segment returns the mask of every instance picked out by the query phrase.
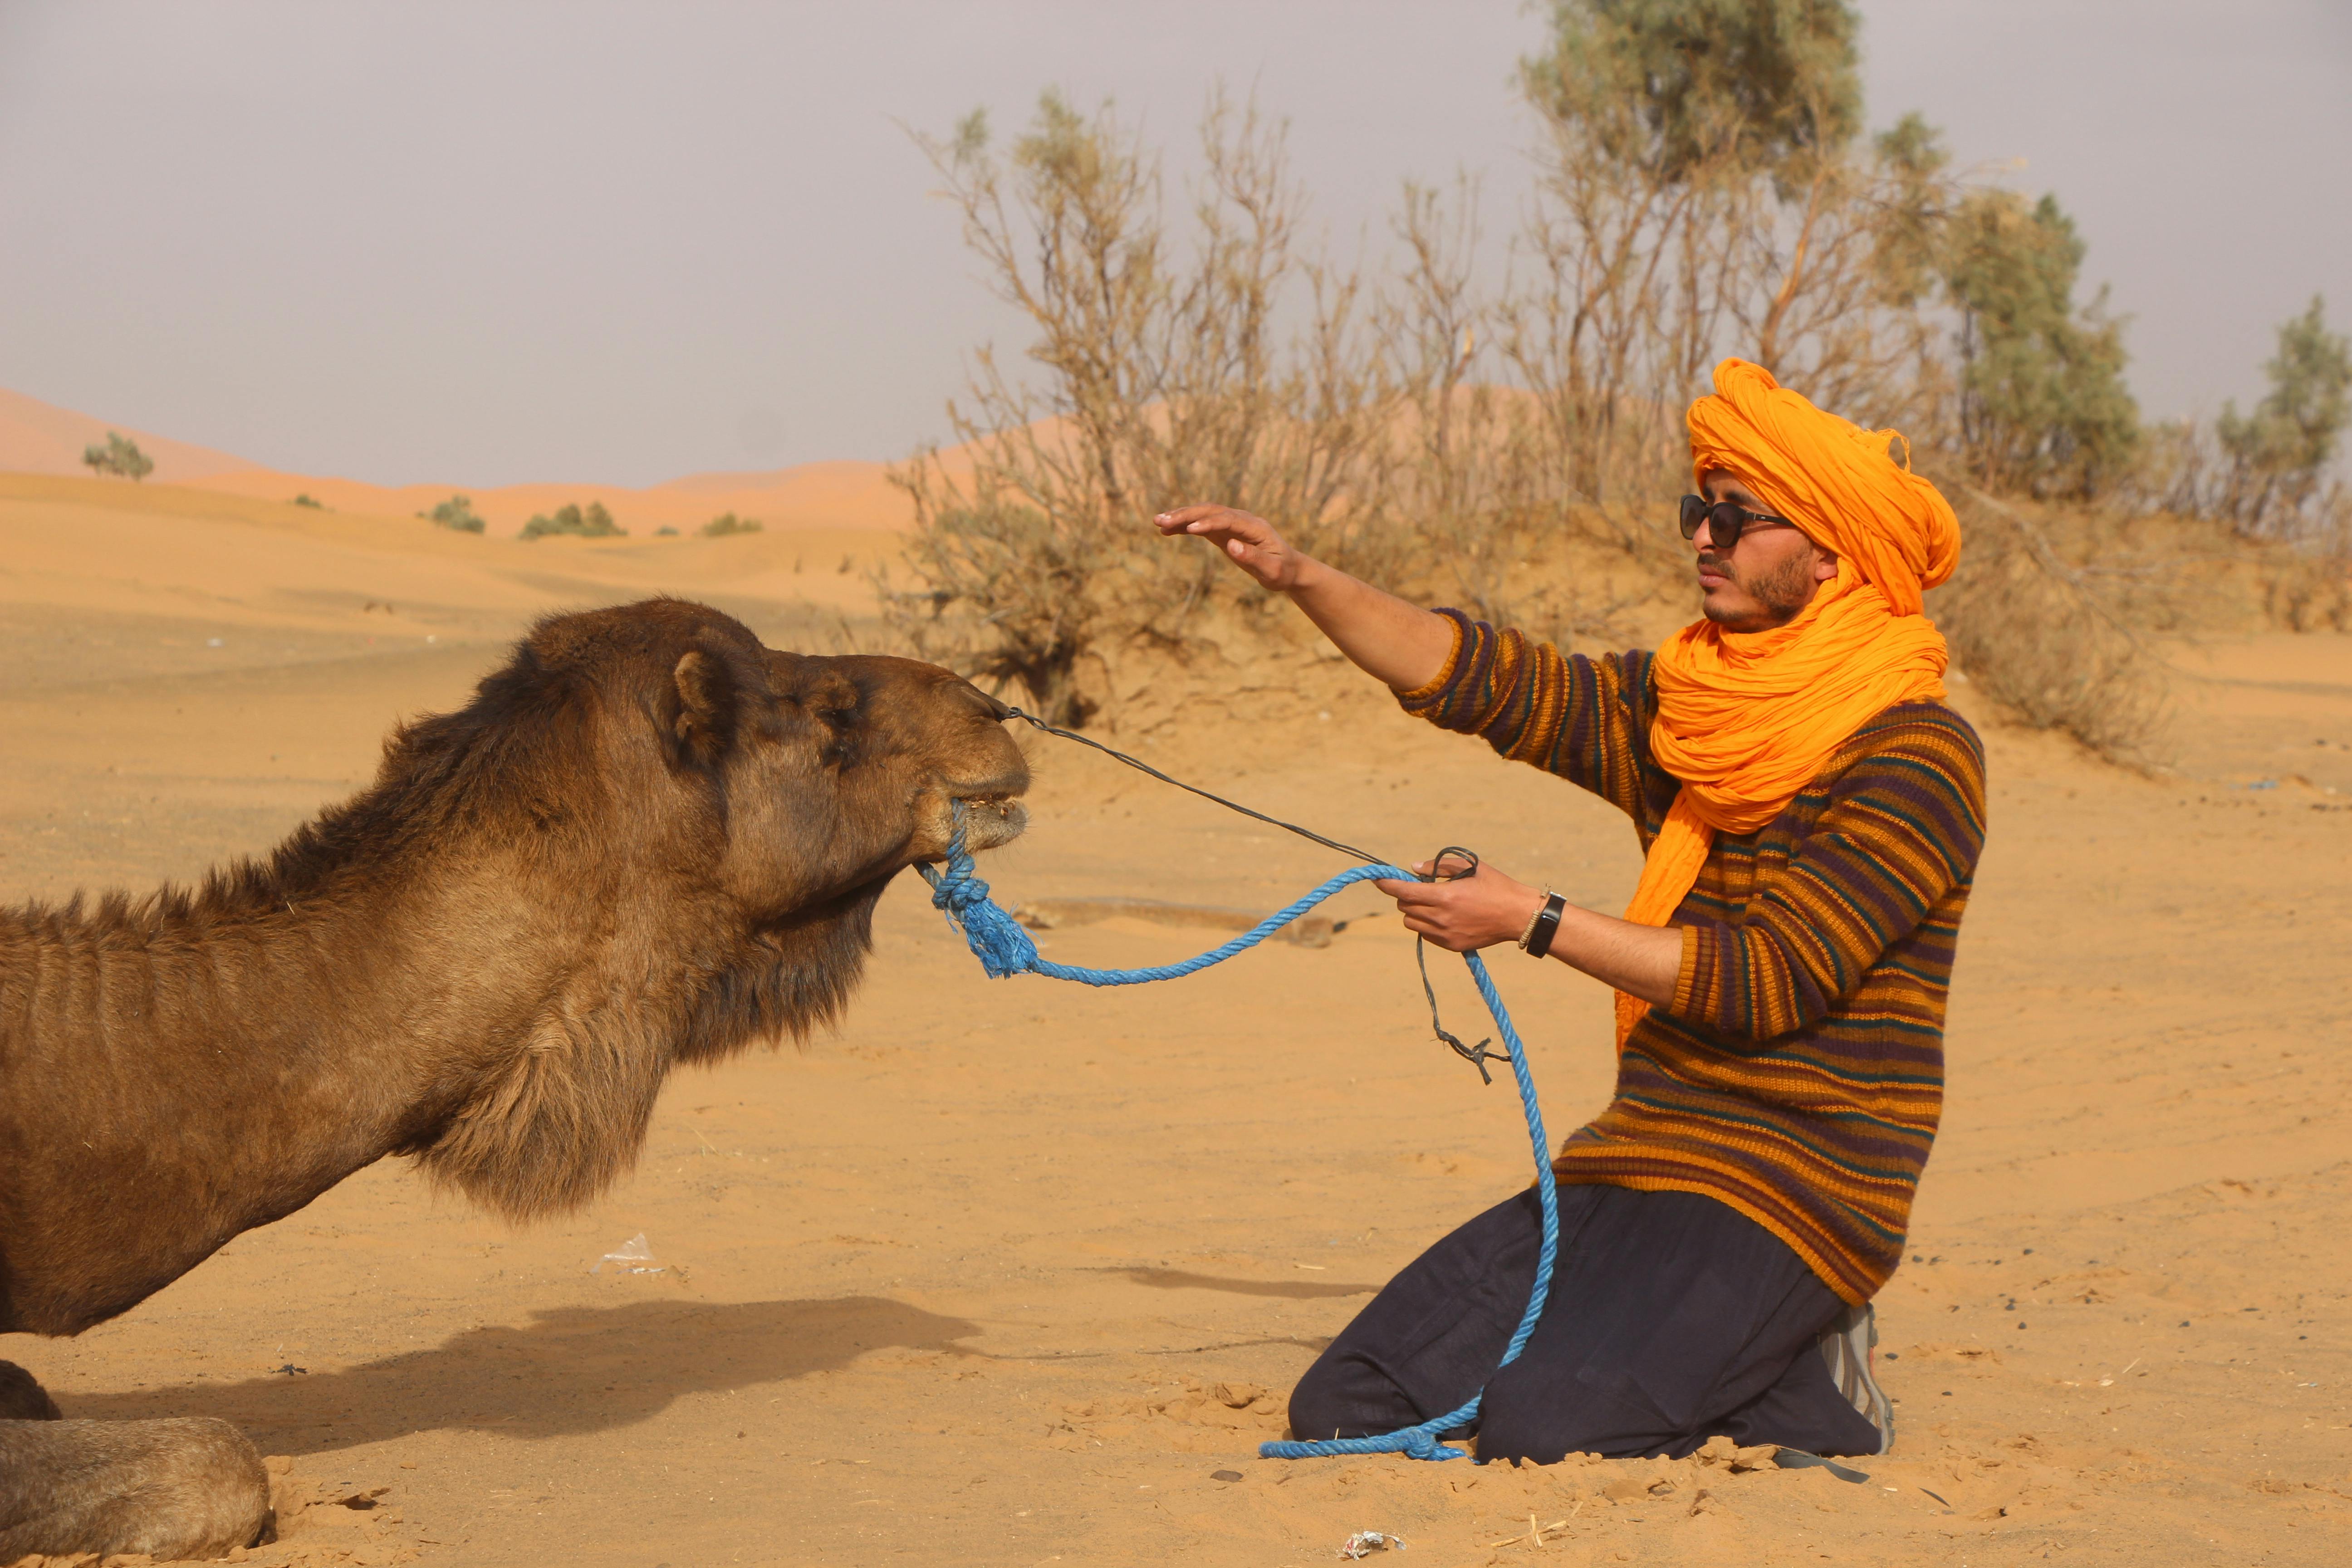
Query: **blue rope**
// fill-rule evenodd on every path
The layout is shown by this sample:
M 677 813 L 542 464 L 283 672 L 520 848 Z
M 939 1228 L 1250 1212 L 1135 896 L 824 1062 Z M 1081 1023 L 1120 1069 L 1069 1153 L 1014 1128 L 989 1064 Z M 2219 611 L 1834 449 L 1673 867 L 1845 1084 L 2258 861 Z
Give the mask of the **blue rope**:
M 1180 978 L 1211 967 L 1256 945 L 1348 886 L 1371 879 L 1416 880 L 1415 874 L 1391 864 L 1370 864 L 1342 871 L 1252 929 L 1216 948 L 1177 963 L 1132 969 L 1094 969 L 1045 961 L 1025 930 L 991 900 L 987 884 L 977 878 L 965 843 L 961 803 L 944 870 L 925 863 L 917 868 L 934 890 L 932 902 L 961 933 L 991 979 L 1027 973 L 1097 986 L 1129 985 Z M 1474 951 L 1462 956 L 1505 1041 L 1524 1108 L 1536 1168 L 1542 1224 L 1538 1267 L 1527 1308 L 1497 1366 L 1507 1366 L 1518 1357 L 1536 1326 L 1549 1294 L 1558 1249 L 1559 1225 L 1556 1189 L 1548 1141 L 1524 1048 L 1483 960 Z M 1464 1457 L 1464 1450 L 1439 1441 L 1444 1433 L 1466 1426 L 1479 1413 L 1483 1394 L 1477 1394 L 1451 1412 L 1389 1434 L 1361 1437 L 1265 1443 L 1258 1451 L 1263 1458 L 1296 1458 L 1399 1452 L 1419 1459 L 1443 1460 Z

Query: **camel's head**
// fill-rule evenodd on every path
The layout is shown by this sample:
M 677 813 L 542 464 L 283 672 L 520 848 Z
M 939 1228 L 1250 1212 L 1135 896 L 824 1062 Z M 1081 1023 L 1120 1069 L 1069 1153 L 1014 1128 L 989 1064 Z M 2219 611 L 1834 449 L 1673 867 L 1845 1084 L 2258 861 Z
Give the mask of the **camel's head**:
M 980 850 L 1010 841 L 1026 823 L 1017 798 L 1029 783 L 1025 762 L 1003 727 L 1004 706 L 944 668 L 908 659 L 872 656 L 822 657 L 770 650 L 732 616 L 688 601 L 659 599 L 542 620 L 507 668 L 486 681 L 467 716 L 537 729 L 539 743 L 517 742 L 510 755 L 533 761 L 509 794 L 542 824 L 561 820 L 585 834 L 609 875 L 690 883 L 724 897 L 757 924 L 782 920 L 879 884 L 912 863 L 945 854 L 956 802 L 965 803 L 967 845 Z
M 754 1039 L 799 1033 L 837 1015 L 859 975 L 882 887 L 910 864 L 945 853 L 956 802 L 967 803 L 968 844 L 987 848 L 1018 835 L 1028 773 L 996 701 L 944 669 L 908 659 L 778 653 L 722 612 L 677 599 L 547 617 L 461 710 L 408 725 L 393 740 L 377 786 L 307 833 L 303 845 L 367 841 L 396 885 L 434 889 L 433 862 L 465 872 L 446 917 L 492 937 L 454 983 L 499 996 L 524 1020 L 467 1044 L 465 1095 L 420 1125 L 408 1146 L 476 1197 L 514 1215 L 552 1212 L 585 1202 L 634 1157 L 664 1076 L 677 1062 L 719 1060 Z
M 942 668 L 916 660 L 881 656 L 811 656 L 769 650 L 764 653 L 781 731 L 778 742 L 749 760 L 757 798 L 784 812 L 830 798 L 827 831 L 842 861 L 887 873 L 947 854 L 961 805 L 966 847 L 979 851 L 1008 843 L 1024 830 L 1027 818 L 1017 798 L 1030 783 L 1026 763 L 1003 726 L 1006 706 Z

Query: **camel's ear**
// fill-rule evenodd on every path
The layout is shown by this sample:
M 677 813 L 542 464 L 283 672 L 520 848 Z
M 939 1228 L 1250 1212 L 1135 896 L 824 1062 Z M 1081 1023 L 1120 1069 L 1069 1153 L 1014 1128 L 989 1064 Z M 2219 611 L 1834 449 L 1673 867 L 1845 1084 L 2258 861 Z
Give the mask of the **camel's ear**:
M 740 695 L 737 674 L 723 658 L 699 649 L 688 651 L 676 665 L 673 678 L 680 705 L 673 727 L 675 739 L 687 761 L 707 766 L 722 756 L 731 744 L 737 728 Z

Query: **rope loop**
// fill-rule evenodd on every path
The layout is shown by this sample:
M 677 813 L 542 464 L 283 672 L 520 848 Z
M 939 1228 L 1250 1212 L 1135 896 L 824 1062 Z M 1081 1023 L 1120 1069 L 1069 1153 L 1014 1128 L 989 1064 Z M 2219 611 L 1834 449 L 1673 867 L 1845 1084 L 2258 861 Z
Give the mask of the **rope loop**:
M 1414 880 L 1416 874 L 1388 863 L 1365 864 L 1341 872 L 1241 935 L 1206 952 L 1177 963 L 1133 969 L 1092 969 L 1044 960 L 1027 932 L 991 900 L 988 885 L 978 878 L 965 839 L 964 807 L 957 803 L 944 868 L 925 863 L 917 868 L 933 889 L 932 903 L 962 935 L 991 979 L 1027 973 L 1097 986 L 1144 984 L 1190 975 L 1255 946 L 1346 887 L 1374 879 Z M 1475 951 L 1462 955 L 1504 1041 L 1523 1106 L 1533 1154 L 1541 1217 L 1541 1240 L 1536 1274 L 1525 1311 L 1497 1366 L 1507 1366 L 1518 1357 L 1537 1325 L 1549 1294 L 1559 1245 L 1557 1191 L 1549 1142 L 1523 1046 L 1484 962 Z M 1461 1407 L 1394 1433 L 1350 1438 L 1265 1443 L 1258 1451 L 1263 1458 L 1291 1458 L 1397 1453 L 1436 1462 L 1464 1457 L 1465 1450 L 1443 1442 L 1444 1435 L 1474 1426 L 1484 1395 L 1475 1394 Z M 1473 1051 L 1439 1033 L 1485 1071 L 1486 1042 Z

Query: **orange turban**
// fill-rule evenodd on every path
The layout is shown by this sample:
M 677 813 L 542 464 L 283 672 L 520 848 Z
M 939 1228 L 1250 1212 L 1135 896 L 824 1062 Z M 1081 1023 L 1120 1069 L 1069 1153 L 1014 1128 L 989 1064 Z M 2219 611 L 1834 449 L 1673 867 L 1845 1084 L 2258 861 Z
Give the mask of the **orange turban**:
M 1652 667 L 1657 710 L 1651 733 L 1652 756 L 1684 784 L 1649 851 L 1627 920 L 1663 927 L 1695 884 L 1717 831 L 1753 833 L 1775 818 L 1853 732 L 1881 710 L 1904 701 L 1941 700 L 1948 656 L 1942 636 L 1920 615 L 1923 591 L 1948 580 L 1957 563 L 1960 532 L 1952 509 L 1925 478 L 1891 459 L 1892 431 L 1867 432 L 1779 385 L 1761 366 L 1729 358 L 1715 369 L 1716 394 L 1695 402 L 1688 414 L 1695 476 L 1724 469 L 1839 560 L 1839 571 L 1786 626 L 1753 633 L 1728 632 L 1702 618 L 1662 646 Z M 1648 1005 L 1620 992 L 1618 1039 L 1621 1047 Z
M 1854 564 L 1863 579 L 1878 585 L 1896 616 L 1919 615 L 1923 591 L 1948 581 L 1957 564 L 1960 531 L 1952 509 L 1929 480 L 1909 470 L 1907 440 L 1904 466 L 1897 468 L 1889 451 L 1897 431 L 1868 431 L 1816 407 L 1802 395 L 1780 386 L 1769 371 L 1745 361 L 1727 358 L 1714 370 L 1716 394 L 1695 402 L 1687 414 L 1695 479 L 1702 487 L 1706 473 L 1719 469 L 1732 473 L 1773 511 L 1798 524 L 1807 536 Z

